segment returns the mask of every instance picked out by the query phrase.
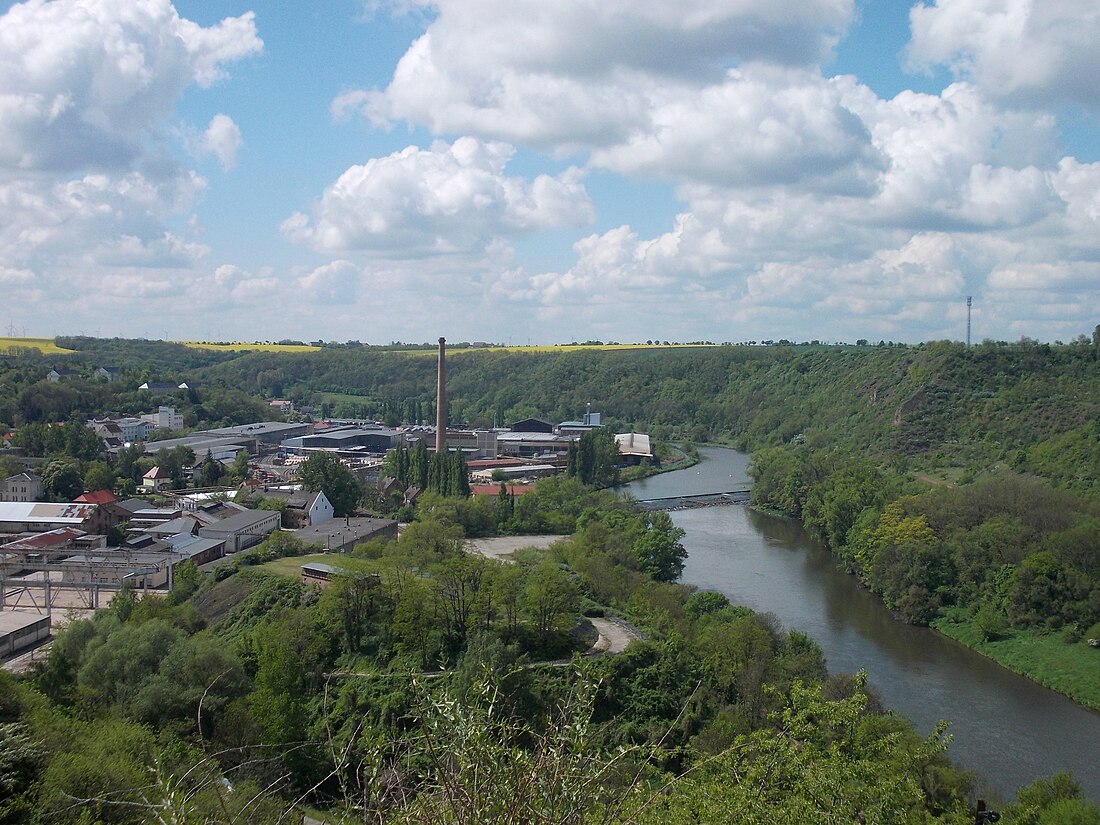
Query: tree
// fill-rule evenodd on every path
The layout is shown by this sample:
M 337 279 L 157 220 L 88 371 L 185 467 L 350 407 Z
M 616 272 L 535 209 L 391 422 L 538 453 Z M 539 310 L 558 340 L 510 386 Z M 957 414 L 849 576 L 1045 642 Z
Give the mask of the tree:
M 667 513 L 657 512 L 649 516 L 646 532 L 635 542 L 634 547 L 641 569 L 658 581 L 671 582 L 676 581 L 682 573 L 687 552 L 680 541 L 685 535 L 685 531 L 674 524 Z
M 315 452 L 299 467 L 298 478 L 306 490 L 313 492 L 322 491 L 333 506 L 335 515 L 339 517 L 351 514 L 359 504 L 361 497 L 360 486 L 354 474 L 341 461 L 334 453 Z
M 104 490 L 113 490 L 117 480 L 116 472 L 104 461 L 94 461 L 89 464 L 84 473 L 84 489 L 91 491 Z
M 70 460 L 62 459 L 56 459 L 48 463 L 43 470 L 42 478 L 46 496 L 53 501 L 70 501 L 83 492 L 83 478 L 76 463 Z
M 193 466 L 195 462 L 195 456 L 192 448 L 181 445 L 173 448 L 162 448 L 156 454 L 156 462 L 158 466 L 168 472 L 174 489 L 182 489 L 184 485 L 184 470 Z
M 251 473 L 249 461 L 249 454 L 247 450 L 241 450 L 236 455 L 230 469 L 230 476 L 239 483 L 248 479 Z
M 571 444 L 567 459 L 567 474 L 578 479 L 584 484 L 598 488 L 614 487 L 619 481 L 619 454 L 617 444 L 611 432 L 603 427 L 582 434 L 575 447 Z

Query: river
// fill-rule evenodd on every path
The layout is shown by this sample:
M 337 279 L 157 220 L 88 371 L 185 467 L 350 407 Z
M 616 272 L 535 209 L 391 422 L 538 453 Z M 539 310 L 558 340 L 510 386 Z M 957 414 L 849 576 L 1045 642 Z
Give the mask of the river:
M 798 523 L 758 513 L 744 506 L 727 505 L 672 512 L 673 521 L 686 531 L 683 543 L 688 552 L 682 581 L 722 592 L 734 602 L 777 616 L 784 626 L 808 633 L 823 649 L 831 672 L 869 671 L 869 684 L 887 706 L 909 718 L 923 735 L 929 733 L 938 720 L 949 720 L 954 738 L 949 751 L 955 763 L 977 773 L 977 792 L 993 799 L 1011 799 L 1017 787 L 1058 771 L 1071 771 L 1088 797 L 1100 802 L 1100 715 L 1077 705 L 1058 694 L 1013 673 L 956 642 L 925 628 L 912 627 L 896 620 L 875 596 L 860 587 L 856 578 L 838 570 L 830 553 L 809 539 Z M 747 481 L 747 455 L 719 448 L 702 448 L 699 465 L 631 483 L 625 489 L 639 499 L 729 490 Z

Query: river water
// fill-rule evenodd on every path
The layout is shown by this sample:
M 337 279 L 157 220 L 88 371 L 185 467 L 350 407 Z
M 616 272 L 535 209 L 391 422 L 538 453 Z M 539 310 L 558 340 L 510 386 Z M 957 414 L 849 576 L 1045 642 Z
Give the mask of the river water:
M 785 627 L 807 632 L 823 649 L 831 672 L 869 671 L 869 684 L 886 705 L 910 719 L 926 735 L 940 719 L 950 721 L 952 760 L 978 774 L 977 792 L 998 800 L 1012 797 L 1019 786 L 1058 771 L 1071 771 L 1087 796 L 1100 802 L 1100 716 L 1037 684 L 1016 675 L 971 650 L 926 628 L 911 627 L 896 620 L 875 596 L 859 587 L 857 578 L 837 570 L 832 555 L 811 540 L 796 522 L 764 515 L 742 506 L 727 505 L 672 512 L 672 519 L 687 532 L 682 542 L 689 553 L 681 581 L 725 593 L 733 602 L 776 615 Z M 747 455 L 719 448 L 702 448 L 699 465 L 628 484 L 625 489 L 639 499 L 730 490 L 747 481 Z

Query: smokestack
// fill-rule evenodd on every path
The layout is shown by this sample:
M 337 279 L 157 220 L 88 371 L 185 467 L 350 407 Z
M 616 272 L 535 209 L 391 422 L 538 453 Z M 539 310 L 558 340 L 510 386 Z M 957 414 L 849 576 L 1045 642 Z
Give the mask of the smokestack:
M 446 380 L 445 357 L 445 338 L 441 337 L 438 340 L 439 348 L 438 357 L 437 390 L 436 433 L 436 453 L 442 453 L 447 451 L 446 438 L 447 417 L 446 410 Z

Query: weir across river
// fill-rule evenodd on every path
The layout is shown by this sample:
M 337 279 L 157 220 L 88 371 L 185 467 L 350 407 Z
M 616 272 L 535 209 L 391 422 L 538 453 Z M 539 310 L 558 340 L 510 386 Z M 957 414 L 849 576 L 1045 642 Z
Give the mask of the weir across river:
M 636 500 L 636 504 L 642 509 L 649 511 L 672 511 L 733 504 L 745 504 L 749 502 L 752 488 L 751 484 L 745 484 L 730 490 L 707 493 L 690 494 L 661 498 Z

